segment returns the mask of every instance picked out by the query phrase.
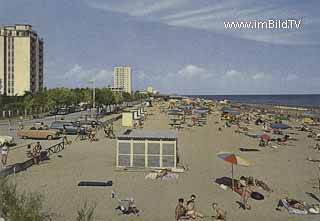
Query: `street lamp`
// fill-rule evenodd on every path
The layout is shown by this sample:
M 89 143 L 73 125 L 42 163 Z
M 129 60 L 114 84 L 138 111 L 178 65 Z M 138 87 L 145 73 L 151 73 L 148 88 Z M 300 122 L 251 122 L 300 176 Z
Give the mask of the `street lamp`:
M 95 79 L 89 81 L 92 82 L 93 95 L 91 96 L 93 96 L 92 99 L 93 100 L 92 105 L 93 106 L 92 109 L 95 110 Z M 91 114 L 92 116 L 92 112 L 91 110 Z

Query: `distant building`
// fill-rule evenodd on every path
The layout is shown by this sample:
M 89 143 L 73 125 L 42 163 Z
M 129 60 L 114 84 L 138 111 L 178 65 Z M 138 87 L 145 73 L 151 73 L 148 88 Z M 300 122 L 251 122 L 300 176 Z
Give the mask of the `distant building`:
M 35 92 L 43 90 L 43 41 L 32 28 L 32 26 L 28 24 L 17 24 L 13 25 L 0 27 L 0 94 L 11 96 L 18 95 L 24 95 L 25 91 Z
M 142 94 L 147 95 L 149 92 L 147 90 L 143 90 L 138 92 L 140 93 L 138 94 Z
M 121 87 L 122 88 L 109 87 L 109 89 L 113 92 L 122 94 L 124 91 L 125 90 Z
M 128 93 L 131 94 L 132 92 L 132 82 L 131 71 L 131 67 L 125 66 L 117 66 L 119 67 L 114 67 L 114 87 L 112 88 L 123 88 L 123 91 Z
M 148 86 L 146 90 L 148 93 L 152 94 L 153 92 L 153 87 L 152 86 Z

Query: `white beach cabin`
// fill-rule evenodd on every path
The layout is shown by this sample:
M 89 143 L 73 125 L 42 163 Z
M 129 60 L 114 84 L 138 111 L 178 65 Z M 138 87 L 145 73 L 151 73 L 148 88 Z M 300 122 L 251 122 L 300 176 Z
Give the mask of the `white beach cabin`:
M 173 130 L 154 130 L 128 129 L 122 133 L 118 134 L 116 138 L 116 167 L 121 168 L 133 167 L 134 168 L 168 168 L 175 169 L 177 166 L 177 132 Z

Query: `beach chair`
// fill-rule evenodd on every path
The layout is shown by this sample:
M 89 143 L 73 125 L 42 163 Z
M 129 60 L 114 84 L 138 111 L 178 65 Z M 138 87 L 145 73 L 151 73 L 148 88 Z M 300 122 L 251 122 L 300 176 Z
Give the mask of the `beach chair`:
M 124 199 L 120 199 L 116 193 L 114 192 L 111 193 L 111 198 L 115 199 L 117 200 L 119 204 L 115 209 L 116 211 L 120 211 L 121 213 L 118 215 L 125 214 L 123 215 L 136 214 L 134 215 L 139 216 L 139 212 L 140 212 L 137 208 L 132 197 Z

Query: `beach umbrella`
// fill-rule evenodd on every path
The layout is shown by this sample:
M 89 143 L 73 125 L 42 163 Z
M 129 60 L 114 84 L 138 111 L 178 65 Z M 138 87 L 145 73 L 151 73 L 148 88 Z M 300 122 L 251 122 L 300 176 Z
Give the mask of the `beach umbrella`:
M 227 152 L 219 152 L 217 155 L 217 156 L 225 161 L 231 163 L 232 167 L 232 190 L 234 190 L 233 167 L 233 165 L 246 166 L 246 167 L 251 165 L 249 161 L 242 158 L 238 156 L 233 153 Z
M 208 110 L 206 109 L 198 109 L 194 110 L 195 113 L 200 114 L 204 114 L 208 113 Z
M 314 123 L 314 121 L 310 118 L 304 118 L 303 121 L 305 123 Z
M 260 137 L 261 139 L 266 140 L 271 140 L 271 137 L 267 134 L 262 134 Z
M 285 129 L 289 128 L 289 126 L 285 124 L 281 123 L 273 123 L 272 125 L 271 123 L 271 128 L 274 129 Z

